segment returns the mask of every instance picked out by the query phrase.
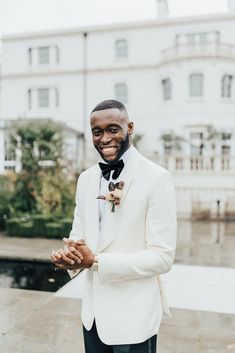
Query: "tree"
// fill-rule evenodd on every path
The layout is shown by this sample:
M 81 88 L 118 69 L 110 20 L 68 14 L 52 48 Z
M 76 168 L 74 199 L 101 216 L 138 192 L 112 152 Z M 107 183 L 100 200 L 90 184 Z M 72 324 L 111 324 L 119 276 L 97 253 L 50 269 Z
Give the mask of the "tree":
M 22 169 L 27 172 L 33 173 L 37 173 L 41 169 L 41 165 L 43 165 L 43 161 L 50 161 L 52 166 L 56 165 L 57 167 L 60 163 L 62 158 L 62 149 L 63 139 L 62 132 L 60 126 L 56 123 L 50 120 L 24 120 L 16 123 L 13 127 L 15 131 L 11 136 L 11 142 L 12 148 L 16 149 L 21 148 L 21 155 Z
M 63 134 L 60 125 L 53 121 L 52 120 L 35 120 L 19 121 L 14 126 L 14 131 L 11 137 L 11 144 L 13 149 L 21 149 L 21 155 L 22 171 L 17 176 L 15 182 L 15 190 L 11 198 L 11 202 L 14 214 L 31 213 L 49 214 L 51 213 L 67 215 L 72 212 L 70 210 L 73 205 L 74 191 L 63 164 Z

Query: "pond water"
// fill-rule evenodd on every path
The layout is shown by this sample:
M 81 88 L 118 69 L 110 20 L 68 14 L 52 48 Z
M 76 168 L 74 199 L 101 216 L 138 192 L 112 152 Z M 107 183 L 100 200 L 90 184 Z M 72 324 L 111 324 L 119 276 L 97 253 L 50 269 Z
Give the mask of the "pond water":
M 29 262 L 4 260 L 0 260 L 0 288 L 15 288 L 35 290 L 44 291 L 55 292 L 66 283 L 71 279 L 66 271 L 60 270 L 55 270 L 54 266 L 50 263 L 36 262 Z
M 207 266 L 226 267 L 235 268 L 235 222 L 209 221 L 196 221 L 192 222 L 188 221 L 178 221 L 177 248 L 175 262 L 181 264 Z
M 189 265 L 210 266 L 235 268 L 235 222 L 213 222 L 199 221 L 195 222 L 185 221 L 179 221 L 178 224 L 177 248 L 176 252 L 175 263 Z M 67 271 L 56 270 L 52 264 L 43 262 L 28 262 L 4 260 L 0 260 L 0 287 L 11 288 L 16 288 L 36 290 L 55 292 L 66 283 L 70 280 Z

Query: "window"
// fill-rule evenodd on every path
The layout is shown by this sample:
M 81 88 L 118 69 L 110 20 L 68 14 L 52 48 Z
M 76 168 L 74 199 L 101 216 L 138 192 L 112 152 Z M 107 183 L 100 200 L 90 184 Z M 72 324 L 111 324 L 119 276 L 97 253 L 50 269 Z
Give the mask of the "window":
M 120 83 L 115 85 L 115 95 L 116 99 L 120 101 L 125 104 L 126 102 L 127 104 L 128 99 L 127 95 L 128 95 L 127 89 L 127 85 L 124 83 Z
M 39 49 L 38 47 L 39 55 L 39 64 L 48 64 L 50 60 L 49 53 L 50 55 L 49 48 L 50 47 L 40 47 Z
M 28 109 L 31 109 L 32 107 L 32 90 L 30 89 L 29 88 L 27 93 L 28 95 L 27 99 L 28 97 Z
M 220 32 L 216 31 L 210 31 L 208 32 L 189 33 L 181 34 L 176 35 L 175 42 L 176 46 L 179 45 L 184 45 L 186 44 L 191 46 L 198 45 L 196 44 L 204 45 L 208 43 L 213 43 L 218 44 L 220 41 Z
M 171 81 L 168 77 L 167 79 L 163 79 L 161 82 L 162 84 L 162 88 L 163 100 L 170 100 L 171 98 Z
M 164 155 L 167 156 L 171 156 L 173 151 L 173 147 L 172 145 L 168 143 L 164 143 Z
M 231 148 L 229 145 L 222 145 L 221 148 L 221 153 L 223 157 L 228 157 L 230 156 Z
M 204 137 L 202 132 L 191 132 L 190 136 L 191 146 L 191 156 L 201 156 L 203 155 L 204 143 Z
M 128 56 L 128 47 L 127 40 L 125 39 L 120 39 L 115 41 L 115 50 L 116 58 L 127 58 Z
M 28 65 L 32 65 L 32 48 L 29 48 L 28 51 Z
M 190 97 L 202 97 L 203 95 L 203 74 L 191 74 L 189 77 L 189 81 Z
M 38 89 L 38 105 L 40 108 L 44 108 L 49 107 L 49 89 L 47 88 L 43 88 L 45 89 Z
M 58 107 L 59 107 L 59 93 L 58 88 L 53 89 L 55 90 L 55 106 Z
M 59 63 L 60 59 L 60 54 L 58 46 L 55 46 L 56 58 L 56 63 Z
M 232 88 L 233 76 L 231 75 L 225 74 L 222 79 L 221 96 L 224 97 L 231 98 L 232 92 Z
M 197 35 L 193 33 L 194 34 L 187 34 L 187 43 L 191 45 L 195 44 L 197 40 Z

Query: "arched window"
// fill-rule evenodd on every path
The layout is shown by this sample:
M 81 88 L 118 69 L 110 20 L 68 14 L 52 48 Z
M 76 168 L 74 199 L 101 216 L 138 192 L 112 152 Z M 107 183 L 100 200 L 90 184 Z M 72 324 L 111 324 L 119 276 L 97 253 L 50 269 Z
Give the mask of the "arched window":
M 162 92 L 163 100 L 170 100 L 172 96 L 171 80 L 168 78 L 161 80 L 162 88 Z
M 115 95 L 116 99 L 120 101 L 125 104 L 128 102 L 128 92 L 127 85 L 124 83 L 119 83 L 115 85 Z
M 189 77 L 189 91 L 190 97 L 202 97 L 203 95 L 203 83 L 204 79 L 203 74 L 199 73 L 197 74 L 191 74 Z
M 233 76 L 228 74 L 225 74 L 222 79 L 221 92 L 221 96 L 224 97 L 231 98 L 232 94 L 232 90 Z
M 115 54 L 116 58 L 127 58 L 128 56 L 128 44 L 126 39 L 119 39 L 115 41 Z

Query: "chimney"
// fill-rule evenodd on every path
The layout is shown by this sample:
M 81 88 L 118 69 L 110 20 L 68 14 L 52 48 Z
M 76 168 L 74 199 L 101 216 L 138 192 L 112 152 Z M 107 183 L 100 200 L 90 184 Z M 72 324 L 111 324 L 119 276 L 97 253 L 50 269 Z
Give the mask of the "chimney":
M 157 0 L 158 14 L 158 18 L 167 18 L 169 14 L 168 4 L 167 0 Z

